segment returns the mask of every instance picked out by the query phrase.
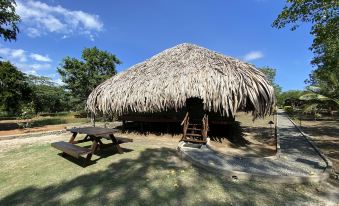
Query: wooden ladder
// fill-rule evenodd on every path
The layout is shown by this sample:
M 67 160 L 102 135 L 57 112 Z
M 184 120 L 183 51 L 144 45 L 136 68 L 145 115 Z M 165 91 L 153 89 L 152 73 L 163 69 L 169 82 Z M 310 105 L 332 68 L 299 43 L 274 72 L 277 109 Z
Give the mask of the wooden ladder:
M 202 120 L 202 123 L 200 124 L 194 123 L 196 124 L 190 123 L 190 120 L 189 113 L 187 112 L 184 119 L 181 124 L 183 127 L 183 135 L 180 141 L 182 141 L 194 143 L 201 143 L 205 144 L 207 142 L 208 124 L 208 115 L 205 114 Z

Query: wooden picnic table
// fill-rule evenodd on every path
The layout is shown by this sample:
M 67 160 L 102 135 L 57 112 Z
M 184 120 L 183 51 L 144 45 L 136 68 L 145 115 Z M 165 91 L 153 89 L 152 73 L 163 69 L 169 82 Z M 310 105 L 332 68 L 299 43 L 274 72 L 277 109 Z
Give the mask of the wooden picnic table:
M 119 130 L 106 128 L 96 127 L 84 127 L 82 128 L 77 128 L 65 129 L 71 132 L 72 136 L 68 142 L 61 141 L 59 142 L 55 142 L 51 144 L 53 147 L 62 151 L 63 155 L 67 154 L 77 158 L 81 156 L 86 156 L 86 163 L 90 160 L 92 156 L 98 149 L 102 149 L 108 147 L 112 147 L 117 149 L 118 153 L 122 154 L 123 151 L 119 144 L 126 142 L 131 142 L 131 139 L 123 138 L 116 138 L 113 133 Z M 92 144 L 90 148 L 81 147 L 75 144 L 91 141 L 92 140 Z M 113 141 L 111 144 L 105 144 L 100 140 L 103 138 Z M 76 140 L 77 134 L 85 134 L 86 136 L 82 139 Z

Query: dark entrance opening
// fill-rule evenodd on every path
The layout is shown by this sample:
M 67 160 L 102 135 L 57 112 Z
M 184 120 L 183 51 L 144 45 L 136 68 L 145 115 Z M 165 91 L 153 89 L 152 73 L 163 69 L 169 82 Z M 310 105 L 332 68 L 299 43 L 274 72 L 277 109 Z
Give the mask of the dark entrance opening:
M 202 119 L 204 116 L 205 112 L 203 102 L 203 100 L 199 98 L 193 97 L 195 98 L 190 98 L 186 100 L 186 104 L 187 112 L 189 112 L 190 120 L 190 122 L 195 123 L 199 123 L 201 124 Z

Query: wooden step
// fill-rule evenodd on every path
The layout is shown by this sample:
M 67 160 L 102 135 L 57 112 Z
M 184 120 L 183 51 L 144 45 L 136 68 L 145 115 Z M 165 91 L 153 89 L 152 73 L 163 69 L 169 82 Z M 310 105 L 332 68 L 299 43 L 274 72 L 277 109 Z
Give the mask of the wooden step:
M 59 142 L 57 142 L 51 143 L 51 146 L 59 150 L 76 158 L 80 158 L 78 157 L 83 156 L 91 153 L 91 151 L 90 149 L 81 147 L 67 142 L 61 141 Z
M 202 140 L 190 139 L 183 139 L 184 142 L 198 143 L 207 143 L 207 141 L 206 140 Z
M 187 128 L 187 130 L 201 131 L 203 129 L 193 128 Z
M 187 133 L 186 136 L 192 136 L 201 137 L 203 135 L 199 134 Z
M 191 123 L 187 124 L 190 125 L 201 126 L 202 124 Z

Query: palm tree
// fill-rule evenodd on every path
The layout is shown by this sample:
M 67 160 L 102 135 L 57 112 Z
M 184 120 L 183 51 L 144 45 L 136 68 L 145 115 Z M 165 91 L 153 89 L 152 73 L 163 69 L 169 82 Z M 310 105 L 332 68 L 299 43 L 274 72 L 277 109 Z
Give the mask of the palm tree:
M 304 113 L 314 113 L 314 116 L 315 120 L 316 120 L 319 109 L 326 109 L 330 112 L 330 114 L 333 109 L 337 109 L 339 106 L 339 100 L 337 99 L 331 98 L 320 93 L 322 92 L 321 88 L 316 86 L 311 86 L 307 87 L 307 93 L 299 97 L 299 99 L 304 101 L 304 105 L 302 111 Z

